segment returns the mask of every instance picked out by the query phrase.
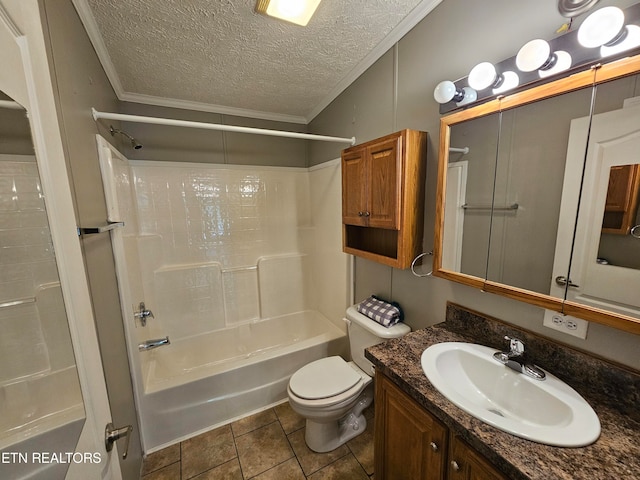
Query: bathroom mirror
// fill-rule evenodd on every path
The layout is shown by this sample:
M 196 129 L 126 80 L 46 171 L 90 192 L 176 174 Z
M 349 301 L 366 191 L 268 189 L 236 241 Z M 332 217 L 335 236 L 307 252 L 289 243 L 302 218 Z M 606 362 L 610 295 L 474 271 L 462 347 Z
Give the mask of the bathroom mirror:
M 448 187 L 445 200 L 445 224 L 448 228 L 444 231 L 443 258 L 443 267 L 471 277 L 484 278 L 487 266 L 491 221 L 491 211 L 494 186 L 497 147 L 500 125 L 500 112 L 451 126 L 451 141 L 447 169 Z
M 576 240 L 574 244 L 570 277 L 571 282 L 566 290 L 566 303 L 601 308 L 640 319 L 640 302 L 637 291 L 640 280 L 640 241 L 638 229 L 632 230 L 638 223 L 638 210 L 640 131 L 640 81 L 638 74 L 602 83 L 597 86 L 593 117 L 573 120 L 571 128 L 574 143 L 588 143 L 584 166 L 580 205 L 577 217 Z M 565 206 L 564 198 L 562 216 L 576 217 L 574 210 Z M 567 156 L 567 162 L 578 162 L 570 155 L 571 147 Z
M 593 86 L 597 85 L 595 114 L 609 101 L 599 95 L 609 82 L 617 78 L 634 83 L 630 76 L 640 69 L 640 58 L 621 59 L 598 69 L 586 70 L 541 86 L 535 87 L 448 115 L 441 119 L 438 184 L 434 252 L 434 275 L 546 308 L 640 334 L 640 322 L 632 311 L 595 302 L 589 303 L 571 294 L 570 282 L 575 279 L 580 261 L 571 255 L 575 232 L 578 244 L 587 233 L 576 221 L 581 188 L 568 193 L 564 179 L 581 178 L 587 144 L 586 139 L 572 132 L 572 124 L 589 118 Z M 489 248 L 484 256 L 487 266 L 486 270 L 465 271 L 464 261 L 459 268 L 450 260 L 451 240 L 457 230 L 455 215 L 450 213 L 450 188 L 460 188 L 456 176 L 450 184 L 450 167 L 454 153 L 449 149 L 467 146 L 459 144 L 458 130 L 496 114 L 500 116 L 500 138 L 483 140 L 496 145 L 495 168 L 495 186 L 491 200 Z M 582 160 L 576 165 L 572 164 L 570 174 L 565 173 L 567 151 L 582 152 Z M 553 193 L 546 193 L 547 183 L 554 184 Z M 596 239 L 599 244 L 602 224 L 601 217 Z M 556 277 L 566 277 L 562 286 L 555 282 Z M 532 139 L 530 134 L 537 129 L 544 129 Z M 543 170 L 537 162 L 550 162 Z M 534 184 L 534 172 L 541 184 Z M 556 252 L 561 244 L 566 252 Z M 566 226 L 561 233 L 557 225 Z M 458 218 L 457 225 L 466 223 Z M 608 170 L 604 181 L 608 184 Z M 531 215 L 531 221 L 522 214 Z M 465 230 L 463 236 L 472 234 Z M 557 177 L 562 181 L 560 189 Z
M 2 330 L 0 337 L 0 453 L 10 455 L 21 455 L 3 463 L 1 471 L 9 478 L 35 478 L 64 479 L 69 462 L 39 464 L 33 460 L 33 453 L 54 452 L 74 452 L 85 418 L 85 413 L 49 225 L 39 173 L 31 137 L 29 122 L 25 108 L 0 91 L 0 243 L 2 247 L 0 257 L 0 323 Z M 36 469 L 40 476 L 30 477 Z
M 488 281 L 509 285 L 542 294 L 564 298 L 564 293 L 549 289 L 554 271 L 554 258 L 558 270 L 565 276 L 569 268 L 571 234 L 557 241 L 567 241 L 568 250 L 559 258 L 555 258 L 558 226 L 561 222 L 572 230 L 576 217 L 560 218 L 560 204 L 563 192 L 563 181 L 565 176 L 580 180 L 582 172 L 581 164 L 565 168 L 571 121 L 575 118 L 589 117 L 593 87 L 586 87 L 502 111 L 501 118 L 492 208 L 488 213 L 491 217 L 491 235 L 486 277 Z M 581 149 L 577 148 L 576 154 L 584 156 L 586 145 Z

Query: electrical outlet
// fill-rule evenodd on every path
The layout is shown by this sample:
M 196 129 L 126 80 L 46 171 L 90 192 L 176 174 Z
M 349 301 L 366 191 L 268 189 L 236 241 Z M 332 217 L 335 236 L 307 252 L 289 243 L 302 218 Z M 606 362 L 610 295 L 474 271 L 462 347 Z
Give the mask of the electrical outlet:
M 549 310 L 545 310 L 545 314 L 543 324 L 545 326 L 582 339 L 586 339 L 588 327 L 588 321 Z

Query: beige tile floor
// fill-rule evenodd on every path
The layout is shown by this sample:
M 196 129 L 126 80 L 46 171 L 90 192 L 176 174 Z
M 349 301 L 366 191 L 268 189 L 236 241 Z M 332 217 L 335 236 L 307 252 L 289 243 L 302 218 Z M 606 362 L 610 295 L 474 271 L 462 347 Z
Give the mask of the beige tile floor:
M 304 419 L 292 410 L 287 402 L 275 407 L 197 436 L 149 455 L 143 463 L 142 480 L 292 480 L 373 480 L 373 407 L 365 411 L 367 426 L 365 432 L 334 451 L 322 454 L 315 453 L 308 448 L 304 440 Z

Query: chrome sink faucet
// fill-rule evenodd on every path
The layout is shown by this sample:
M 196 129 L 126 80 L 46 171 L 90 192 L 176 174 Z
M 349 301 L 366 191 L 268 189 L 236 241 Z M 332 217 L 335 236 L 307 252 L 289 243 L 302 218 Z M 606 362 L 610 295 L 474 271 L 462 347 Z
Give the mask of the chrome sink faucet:
M 496 352 L 493 356 L 496 360 L 510 368 L 520 373 L 522 373 L 537 380 L 544 380 L 546 376 L 544 371 L 535 365 L 527 363 L 525 357 L 525 345 L 520 339 L 505 336 L 504 339 L 510 341 L 510 351 L 506 352 Z

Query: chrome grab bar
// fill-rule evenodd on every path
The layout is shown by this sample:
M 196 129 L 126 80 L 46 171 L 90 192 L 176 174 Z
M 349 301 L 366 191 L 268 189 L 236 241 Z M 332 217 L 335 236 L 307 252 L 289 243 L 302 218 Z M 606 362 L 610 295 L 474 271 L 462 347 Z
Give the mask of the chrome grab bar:
M 497 207 L 490 205 L 474 205 L 464 204 L 460 207 L 466 210 L 484 210 L 503 211 L 518 210 L 520 206 L 518 203 L 514 203 L 514 204 L 502 207 Z

